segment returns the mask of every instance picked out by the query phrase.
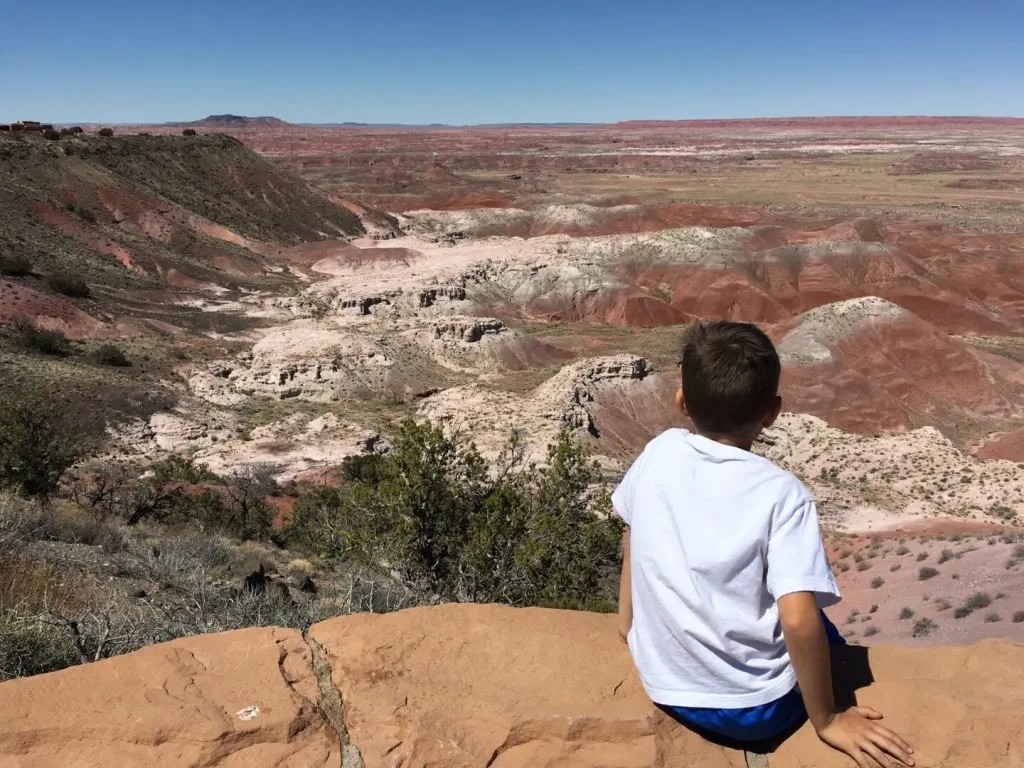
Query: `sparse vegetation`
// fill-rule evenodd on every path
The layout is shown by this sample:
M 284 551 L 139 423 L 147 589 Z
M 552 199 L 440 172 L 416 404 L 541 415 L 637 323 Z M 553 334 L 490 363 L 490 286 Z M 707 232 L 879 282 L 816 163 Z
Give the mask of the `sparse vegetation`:
M 1024 611 L 1018 611 L 1013 614 L 1012 619 L 1012 623 L 1024 623 Z
M 82 278 L 78 276 L 63 272 L 56 272 L 47 276 L 46 281 L 46 285 L 56 292 L 66 296 L 77 298 L 88 298 L 90 295 L 90 290 L 88 286 Z
M 95 351 L 93 356 L 96 362 L 105 365 L 116 367 L 127 367 L 131 366 L 131 362 L 121 348 L 114 344 L 107 343 L 102 345 Z
M 104 137 L 109 137 L 114 135 L 113 129 L 108 127 L 104 127 L 97 131 L 97 135 Z
M 47 355 L 62 357 L 70 354 L 70 346 L 67 337 L 60 331 L 39 328 L 32 320 L 18 315 L 12 319 L 9 325 L 9 331 L 15 343 L 23 349 Z
M 985 615 L 984 620 L 987 623 L 993 623 L 1001 621 L 1001 617 L 999 613 L 995 611 L 991 611 Z
M 918 575 L 918 579 L 922 581 L 930 579 L 938 575 L 939 571 L 935 568 L 931 567 L 923 567 L 919 569 Z
M 917 555 L 916 559 L 919 563 L 927 559 L 929 555 L 927 551 L 922 551 Z
M 984 592 L 976 592 L 969 597 L 965 602 L 964 605 L 972 610 L 976 610 L 985 608 L 991 605 L 992 600 L 989 594 Z
M 884 578 L 875 576 L 870 583 L 871 589 L 877 589 L 884 585 Z
M 939 626 L 929 618 L 920 618 L 915 624 L 913 630 L 913 637 L 925 637 L 931 635 Z
M 943 549 L 940 554 L 938 561 L 939 564 L 942 564 L 948 561 L 954 557 L 954 553 L 949 549 Z
M 896 550 L 895 554 L 899 556 L 903 556 L 909 553 L 910 549 L 901 543 L 900 545 Z
M 907 620 L 913 617 L 916 613 L 908 606 L 904 606 L 901 610 L 899 614 L 899 620 Z
M 0 275 L 11 277 L 22 277 L 30 275 L 33 270 L 33 265 L 31 260 L 26 256 L 22 254 L 16 254 L 0 251 Z
M 874 625 L 870 625 L 864 629 L 864 637 L 870 637 L 878 634 L 880 630 Z
M 191 128 L 187 128 L 182 131 L 182 135 L 187 137 L 190 136 L 196 136 L 197 134 L 196 130 Z

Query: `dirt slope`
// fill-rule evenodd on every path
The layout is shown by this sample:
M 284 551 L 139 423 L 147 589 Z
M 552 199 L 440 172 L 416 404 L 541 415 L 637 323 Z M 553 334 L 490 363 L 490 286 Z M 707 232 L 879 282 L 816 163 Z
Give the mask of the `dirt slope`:
M 58 270 L 72 271 L 90 283 L 116 287 L 151 288 L 169 285 L 189 288 L 222 285 L 281 270 L 266 257 L 279 247 L 364 234 L 359 216 L 301 180 L 281 170 L 231 137 L 78 136 L 56 140 L 0 134 L 0 252 L 28 260 L 40 276 Z

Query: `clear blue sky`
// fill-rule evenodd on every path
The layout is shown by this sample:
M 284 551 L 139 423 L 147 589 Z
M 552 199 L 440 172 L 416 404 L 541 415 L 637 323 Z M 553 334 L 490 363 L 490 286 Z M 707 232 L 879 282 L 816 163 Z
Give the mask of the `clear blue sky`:
M 487 123 L 815 115 L 937 114 L 1024 116 L 1024 0 L 614 0 L 159 0 L 0 0 L 0 121 L 27 118 L 55 122 L 153 122 L 196 119 L 211 113 L 267 114 L 298 122 Z

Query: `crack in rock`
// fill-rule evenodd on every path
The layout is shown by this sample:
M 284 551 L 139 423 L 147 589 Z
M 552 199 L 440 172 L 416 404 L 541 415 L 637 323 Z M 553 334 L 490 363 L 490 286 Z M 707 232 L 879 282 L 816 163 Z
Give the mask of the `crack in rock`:
M 332 680 L 332 670 L 323 647 L 315 640 L 307 630 L 303 632 L 303 639 L 309 648 L 311 655 L 311 664 L 320 691 L 321 707 L 325 718 L 337 735 L 341 752 L 341 768 L 364 768 L 362 757 L 357 747 L 351 743 L 347 729 L 344 723 L 344 707 L 341 694 Z

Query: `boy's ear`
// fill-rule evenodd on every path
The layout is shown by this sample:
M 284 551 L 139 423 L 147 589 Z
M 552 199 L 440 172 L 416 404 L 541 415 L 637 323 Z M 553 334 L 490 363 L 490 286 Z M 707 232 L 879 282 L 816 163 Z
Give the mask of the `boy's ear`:
M 681 387 L 676 390 L 674 401 L 676 405 L 685 415 L 689 415 L 686 407 L 683 389 Z
M 772 426 L 780 414 L 782 409 L 782 397 L 777 395 L 772 405 L 765 414 L 764 418 L 762 420 L 762 428 L 767 428 Z

